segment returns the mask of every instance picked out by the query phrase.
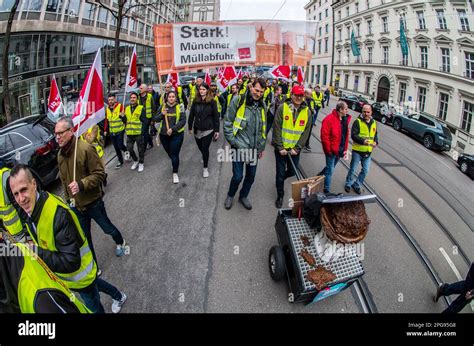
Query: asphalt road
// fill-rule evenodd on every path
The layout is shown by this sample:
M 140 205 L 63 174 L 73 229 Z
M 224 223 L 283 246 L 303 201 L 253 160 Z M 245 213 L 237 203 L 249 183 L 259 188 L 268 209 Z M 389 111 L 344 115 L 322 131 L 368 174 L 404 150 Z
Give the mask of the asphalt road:
M 277 241 L 274 225 L 277 213 L 274 203 L 276 196 L 273 148 L 268 144 L 264 157 L 258 164 L 257 177 L 249 197 L 253 204 L 253 211 L 247 211 L 235 199 L 233 208 L 228 212 L 223 206 L 232 173 L 230 162 L 217 162 L 217 150 L 225 146 L 222 138 L 211 145 L 210 178 L 203 178 L 199 152 L 191 135 L 186 133 L 181 153 L 180 184 L 172 184 L 170 161 L 162 147 L 156 147 L 146 152 L 144 173 L 132 172 L 128 162 L 119 170 L 113 170 L 116 163 L 111 145 L 106 148 L 108 180 L 105 202 L 109 216 L 130 245 L 130 254 L 121 258 L 114 257 L 114 242 L 93 223 L 93 238 L 103 278 L 114 284 L 129 295 L 122 312 L 362 312 L 357 296 L 351 288 L 310 306 L 288 303 L 288 286 L 283 282 L 273 282 L 268 272 L 268 251 Z M 471 179 L 461 173 L 447 155 L 426 151 L 422 144 L 379 123 L 381 149 L 376 151 L 367 182 L 396 214 L 419 244 L 443 281 L 458 281 L 440 248 L 444 249 L 463 278 L 468 268 L 466 262 L 453 248 L 453 242 L 425 210 L 432 210 L 443 226 L 461 246 L 472 262 L 473 256 L 472 218 L 474 205 L 474 186 Z M 446 303 L 433 304 L 431 297 L 437 286 L 405 238 L 378 204 L 367 204 L 367 211 L 372 223 L 364 242 L 364 279 L 379 312 L 441 312 Z M 308 175 L 315 175 L 324 167 L 324 157 L 319 140 L 319 125 L 311 141 L 312 153 L 302 153 L 301 164 Z M 347 168 L 338 165 L 333 180 L 333 190 L 342 191 Z M 111 298 L 102 295 L 106 310 L 110 311 Z M 286 197 L 290 197 L 290 183 L 294 178 L 285 183 Z M 59 194 L 59 183 L 49 187 Z M 329 109 L 322 110 L 318 120 L 322 119 Z M 331 110 L 336 102 L 331 101 Z M 468 306 L 465 312 L 472 312 Z

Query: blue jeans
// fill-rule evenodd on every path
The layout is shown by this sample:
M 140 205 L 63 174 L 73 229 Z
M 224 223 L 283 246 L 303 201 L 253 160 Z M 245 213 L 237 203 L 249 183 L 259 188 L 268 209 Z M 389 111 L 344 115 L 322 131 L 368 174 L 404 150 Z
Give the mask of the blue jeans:
M 352 157 L 349 171 L 346 178 L 345 186 L 351 188 L 349 187 L 353 187 L 356 189 L 360 189 L 363 184 L 366 177 L 369 171 L 371 156 L 365 157 L 355 151 L 352 151 Z M 359 174 L 357 179 L 355 179 L 355 172 L 360 161 L 362 165 L 362 168 Z
M 459 282 L 448 284 L 441 292 L 443 296 L 447 296 L 455 294 L 459 294 L 459 296 L 452 302 L 450 306 L 443 311 L 443 313 L 457 313 L 461 311 L 472 299 L 468 300 L 465 297 L 466 292 L 467 294 L 468 289 L 465 284 L 465 281 L 459 281 Z
M 171 160 L 172 164 L 173 173 L 178 173 L 179 167 L 179 154 L 183 143 L 184 135 L 183 133 L 177 133 L 179 134 L 174 134 L 170 136 L 159 134 L 160 140 L 163 147 Z
M 121 131 L 121 132 L 114 134 L 111 133 L 111 138 L 119 163 L 123 164 L 123 160 L 122 151 L 127 151 L 127 149 L 125 145 L 124 144 L 124 131 Z
M 289 155 L 282 156 L 277 150 L 275 150 L 276 172 L 276 182 L 277 194 L 278 198 L 283 198 L 284 194 L 284 181 L 288 178 L 293 176 L 296 174 L 289 160 Z M 300 156 L 299 154 L 292 157 L 293 161 L 296 167 L 298 166 Z
M 245 164 L 245 177 L 242 188 L 241 187 L 239 198 L 246 198 L 248 195 L 255 178 L 257 168 L 257 164 L 253 165 L 239 161 L 232 161 L 233 176 L 230 183 L 228 194 L 229 197 L 234 197 L 236 193 L 243 178 L 244 166 Z
M 325 168 L 317 175 L 323 175 L 325 176 L 324 185 L 324 190 L 329 193 L 332 177 L 335 167 L 339 160 L 339 156 L 332 154 L 325 154 L 326 164 Z
M 97 281 L 101 279 L 97 279 L 91 284 L 85 288 L 78 290 L 77 291 L 81 297 L 84 302 L 85 306 L 94 313 L 105 313 L 104 308 L 100 301 L 99 286 Z
M 105 233 L 111 236 L 117 245 L 121 245 L 124 241 L 122 236 L 120 232 L 112 223 L 108 217 L 106 212 L 104 203 L 101 197 L 100 199 L 88 206 L 85 210 L 81 212 L 76 208 L 71 208 L 76 214 L 82 228 L 87 239 L 95 261 L 98 263 L 93 245 L 91 231 L 91 220 L 93 219 L 102 229 Z
M 321 107 L 315 106 L 313 121 L 313 125 L 316 125 L 316 121 L 319 113 L 319 111 Z
M 97 277 L 96 281 L 99 292 L 102 292 L 108 295 L 113 299 L 116 300 L 121 300 L 122 296 L 122 295 L 118 289 L 114 286 L 106 281 L 98 277 Z

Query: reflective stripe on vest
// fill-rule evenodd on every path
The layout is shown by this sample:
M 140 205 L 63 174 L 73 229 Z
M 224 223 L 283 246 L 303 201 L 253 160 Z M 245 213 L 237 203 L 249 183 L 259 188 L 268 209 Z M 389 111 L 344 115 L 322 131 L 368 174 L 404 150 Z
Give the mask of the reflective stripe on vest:
M 229 94 L 227 97 L 227 106 L 229 106 L 231 101 L 232 101 L 234 95 L 233 94 Z
M 236 113 L 236 116 L 233 123 L 233 134 L 235 137 L 238 132 L 238 131 L 242 129 L 241 125 L 242 121 L 246 120 L 245 115 L 246 101 L 244 100 L 243 104 L 239 107 Z M 261 111 L 262 131 L 262 138 L 266 140 L 266 124 L 265 111 L 263 107 Z M 238 99 L 237 104 L 241 101 L 239 100 Z
M 196 95 L 196 85 L 194 85 L 190 84 L 190 100 L 191 98 L 190 103 L 192 103 L 193 102 Z
M 175 111 L 176 109 L 176 113 L 170 114 L 168 112 L 167 116 L 169 117 L 172 116 L 176 116 L 176 120 L 175 124 L 179 124 L 178 123 L 180 119 L 181 112 L 180 105 L 178 104 L 176 104 Z M 184 126 L 176 132 L 180 133 L 184 132 L 185 128 L 185 126 Z M 161 132 L 162 127 L 164 119 L 160 122 L 159 132 Z M 164 108 L 164 106 L 162 109 L 163 112 Z M 164 118 L 164 115 L 163 116 Z
M 14 244 L 23 255 L 24 260 L 24 264 L 18 284 L 18 300 L 20 309 L 22 313 L 35 313 L 35 302 L 37 297 L 37 293 L 46 289 L 59 291 L 65 294 L 69 299 L 77 308 L 80 313 L 89 313 L 91 312 L 69 289 L 47 266 L 38 256 L 25 245 L 20 243 Z
M 222 106 L 219 100 L 219 97 L 217 95 L 214 97 L 214 101 L 215 100 L 217 105 L 217 109 L 220 115 L 222 111 Z
M 47 192 L 48 195 L 43 206 L 36 229 L 37 238 L 33 236 L 30 229 L 27 228 L 30 235 L 38 247 L 52 251 L 58 251 L 55 245 L 54 218 L 58 207 L 65 208 L 72 218 L 82 242 L 80 250 L 81 258 L 81 264 L 79 269 L 72 273 L 54 273 L 63 280 L 70 289 L 79 289 L 87 287 L 95 280 L 97 272 L 97 267 L 92 255 L 89 245 L 75 213 L 58 197 Z
M 143 105 L 141 106 L 145 106 L 146 112 L 146 118 L 150 119 L 151 117 L 152 119 L 152 106 L 153 98 L 151 94 L 147 94 L 146 102 L 145 105 Z M 140 101 L 141 97 L 138 97 L 138 104 L 141 105 L 141 104 Z
M 317 107 L 318 106 L 320 109 L 322 106 L 323 93 L 320 92 L 318 97 L 315 91 L 313 91 L 312 96 L 313 99 Z
M 282 136 L 282 140 L 284 149 L 291 149 L 295 147 L 304 132 L 305 129 L 308 122 L 308 106 L 300 111 L 295 122 L 293 122 L 293 113 L 286 102 L 283 105 L 283 109 Z
M 125 113 L 126 115 L 127 123 L 125 129 L 127 135 L 141 135 L 142 127 L 142 122 L 140 121 L 140 117 L 142 112 L 143 106 L 139 105 L 135 107 L 135 109 L 132 115 L 131 110 L 131 106 L 127 106 Z
M 99 145 L 99 143 L 93 142 L 91 145 L 95 148 L 98 154 L 99 158 L 102 158 L 104 154 L 104 150 L 103 150 L 102 146 Z
M 5 167 L 0 169 L 1 177 L 1 187 L 2 191 L 0 191 L 0 220 L 2 220 L 5 228 L 11 235 L 16 235 L 22 231 L 23 227 L 20 219 L 16 210 L 11 203 L 8 196 L 7 191 L 7 182 L 10 175 L 10 169 Z
M 121 104 L 118 103 L 112 112 L 108 106 L 106 110 L 107 119 L 109 123 L 109 132 L 113 134 L 118 133 L 124 130 L 125 129 L 125 125 L 121 118 L 120 117 Z
M 374 143 L 375 136 L 376 132 L 376 122 L 372 120 L 372 124 L 370 128 L 370 134 L 369 131 L 368 125 L 363 119 L 362 121 L 360 118 L 356 118 L 359 123 L 359 136 L 363 139 L 368 139 L 370 144 Z M 373 149 L 372 146 L 368 145 L 359 144 L 355 142 L 353 142 L 352 149 L 359 152 L 372 152 Z

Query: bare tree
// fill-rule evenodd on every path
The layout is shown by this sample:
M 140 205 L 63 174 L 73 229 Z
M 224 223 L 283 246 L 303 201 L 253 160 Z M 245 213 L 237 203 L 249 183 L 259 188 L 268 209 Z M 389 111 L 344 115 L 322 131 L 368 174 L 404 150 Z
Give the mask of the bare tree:
M 15 0 L 15 1 L 11 9 L 7 24 L 4 42 L 3 58 L 2 65 L 2 71 L 3 93 L 3 101 L 5 110 L 5 114 L 7 123 L 11 122 L 13 120 L 11 112 L 10 102 L 9 81 L 9 75 L 8 71 L 9 61 L 9 51 L 10 41 L 11 29 L 16 11 L 19 4 L 19 0 Z

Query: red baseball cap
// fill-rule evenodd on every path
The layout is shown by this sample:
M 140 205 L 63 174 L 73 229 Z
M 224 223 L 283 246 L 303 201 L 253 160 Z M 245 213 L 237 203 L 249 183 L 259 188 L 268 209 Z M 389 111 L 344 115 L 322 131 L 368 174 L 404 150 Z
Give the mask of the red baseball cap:
M 295 87 L 294 85 L 291 91 L 292 94 L 295 95 L 304 95 L 305 91 L 304 87 L 299 85 L 296 85 Z

